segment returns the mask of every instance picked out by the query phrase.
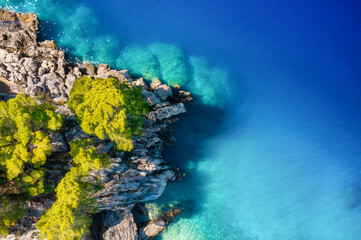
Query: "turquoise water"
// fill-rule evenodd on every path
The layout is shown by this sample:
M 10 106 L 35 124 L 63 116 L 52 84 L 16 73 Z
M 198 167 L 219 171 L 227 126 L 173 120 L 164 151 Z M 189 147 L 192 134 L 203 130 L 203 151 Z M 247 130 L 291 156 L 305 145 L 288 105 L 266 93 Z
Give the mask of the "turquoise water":
M 14 10 L 37 12 L 43 21 L 43 39 L 53 38 L 75 59 L 97 62 L 107 62 L 116 68 L 125 68 L 148 79 L 159 78 L 171 84 L 177 83 L 196 93 L 196 101 L 188 105 L 188 112 L 175 127 L 177 144 L 166 150 L 167 159 L 187 173 L 183 181 L 170 184 L 157 204 L 186 201 L 189 208 L 181 217 L 172 223 L 158 239 L 171 240 L 180 239 L 321 240 L 361 240 L 361 147 L 361 86 L 361 25 L 360 16 L 361 4 L 356 1 L 242 1 L 184 1 L 170 1 L 110 0 L 105 3 L 96 0 L 78 1 L 0 1 L 0 6 L 10 5 Z

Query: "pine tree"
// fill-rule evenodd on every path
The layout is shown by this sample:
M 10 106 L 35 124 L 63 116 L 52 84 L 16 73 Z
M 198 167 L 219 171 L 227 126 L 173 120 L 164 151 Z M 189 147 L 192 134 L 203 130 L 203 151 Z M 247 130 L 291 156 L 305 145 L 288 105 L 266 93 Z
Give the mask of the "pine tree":
M 116 143 L 117 149 L 125 151 L 129 151 L 133 148 L 132 137 L 141 133 L 143 118 L 147 113 L 149 109 L 148 103 L 143 101 L 141 91 L 137 88 L 133 87 L 129 82 L 120 82 L 114 78 L 102 79 L 94 79 L 84 76 L 75 82 L 71 91 L 68 106 L 77 116 L 80 125 L 87 134 L 94 134 L 101 139 L 108 138 Z
M 21 199 L 42 194 L 45 190 L 44 182 L 46 169 L 42 168 L 51 152 L 52 148 L 48 133 L 54 131 L 59 130 L 62 124 L 62 118 L 59 114 L 55 113 L 54 108 L 48 104 L 36 104 L 35 100 L 25 95 L 19 94 L 14 99 L 10 99 L 8 102 L 0 102 L 0 192 L 2 196 L 0 207 L 0 235 L 6 235 L 9 226 L 15 223 L 21 216 L 24 212 Z
M 97 170 L 108 165 L 108 156 L 99 154 L 96 149 L 91 140 L 78 140 L 70 143 L 71 149 L 70 153 L 73 159 L 75 165 L 65 176 L 56 188 L 56 201 L 52 206 L 41 218 L 35 226 L 40 230 L 42 239 L 67 240 L 75 240 L 80 239 L 85 234 L 89 232 L 89 227 L 92 222 L 89 213 L 94 212 L 96 208 L 96 199 L 92 197 L 96 190 L 92 184 L 82 181 L 83 177 L 87 176 L 90 170 Z

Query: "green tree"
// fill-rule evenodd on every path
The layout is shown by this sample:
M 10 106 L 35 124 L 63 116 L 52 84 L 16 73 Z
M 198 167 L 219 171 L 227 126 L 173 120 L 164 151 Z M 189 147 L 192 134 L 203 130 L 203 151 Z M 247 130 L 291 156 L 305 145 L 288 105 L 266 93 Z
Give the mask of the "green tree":
M 98 78 L 94 79 L 89 77 L 84 76 L 80 79 L 77 79 L 73 86 L 68 103 L 69 108 L 75 113 L 82 128 L 87 134 L 94 134 L 101 139 L 108 138 L 116 143 L 116 147 L 120 150 L 129 151 L 133 148 L 132 137 L 141 133 L 143 118 L 149 110 L 149 104 L 143 101 L 141 92 L 138 88 L 134 87 L 128 82 L 121 82 L 113 78 L 103 79 Z
M 45 193 L 44 183 L 46 169 L 42 167 L 46 163 L 47 156 L 51 154 L 52 147 L 48 135 L 49 132 L 58 130 L 62 124 L 62 118 L 59 114 L 55 113 L 54 108 L 48 104 L 36 104 L 35 100 L 27 96 L 19 94 L 16 98 L 11 99 L 7 102 L 0 102 L 0 195 L 2 195 L 0 205 L 0 235 L 6 235 L 9 226 L 15 223 L 25 212 L 23 207 L 25 198 Z
M 89 213 L 95 212 L 96 206 L 96 199 L 91 196 L 96 192 L 96 188 L 92 184 L 82 181 L 82 178 L 87 177 L 89 170 L 96 170 L 109 165 L 108 156 L 99 154 L 96 149 L 91 140 L 77 140 L 70 144 L 72 150 L 70 153 L 73 159 L 75 165 L 65 176 L 56 188 L 56 201 L 52 206 L 41 218 L 35 226 L 40 230 L 42 239 L 51 239 L 74 240 L 79 239 L 90 230 L 88 229 L 92 222 Z

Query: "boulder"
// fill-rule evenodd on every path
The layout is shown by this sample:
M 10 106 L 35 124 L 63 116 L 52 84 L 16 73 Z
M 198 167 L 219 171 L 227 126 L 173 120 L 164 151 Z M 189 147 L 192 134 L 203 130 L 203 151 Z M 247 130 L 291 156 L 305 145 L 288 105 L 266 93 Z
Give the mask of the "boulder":
M 158 97 L 164 101 L 165 100 L 170 96 L 172 95 L 172 91 L 170 87 L 164 84 L 162 84 L 158 86 L 154 92 Z
M 160 80 L 156 78 L 157 79 L 153 79 L 152 84 L 151 82 L 150 86 L 152 90 L 156 90 L 161 84 Z
M 159 106 L 161 103 L 160 99 L 153 93 L 146 90 L 142 90 L 143 99 L 148 102 L 150 106 Z
M 64 138 L 64 135 L 59 133 L 51 133 L 49 136 L 51 141 L 52 147 L 53 154 L 54 153 L 59 153 L 66 152 L 68 149 L 67 145 Z
M 151 239 L 156 236 L 162 231 L 166 228 L 166 223 L 163 219 L 159 219 L 161 220 L 152 221 L 149 223 L 144 227 L 140 229 L 139 234 L 139 240 L 146 240 Z

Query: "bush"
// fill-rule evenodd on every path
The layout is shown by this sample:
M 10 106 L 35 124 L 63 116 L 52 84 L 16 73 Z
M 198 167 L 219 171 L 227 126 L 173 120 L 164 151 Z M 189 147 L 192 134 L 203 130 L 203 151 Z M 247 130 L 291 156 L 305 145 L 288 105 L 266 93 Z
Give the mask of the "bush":
M 129 151 L 133 148 L 132 137 L 141 133 L 143 119 L 142 117 L 147 114 L 149 107 L 148 103 L 143 101 L 141 91 L 137 88 L 133 87 L 129 82 L 120 82 L 114 78 L 102 79 L 94 79 L 84 76 L 75 82 L 71 91 L 68 103 L 69 108 L 76 114 L 80 125 L 87 134 L 94 134 L 101 139 L 108 138 L 115 142 L 118 150 Z

